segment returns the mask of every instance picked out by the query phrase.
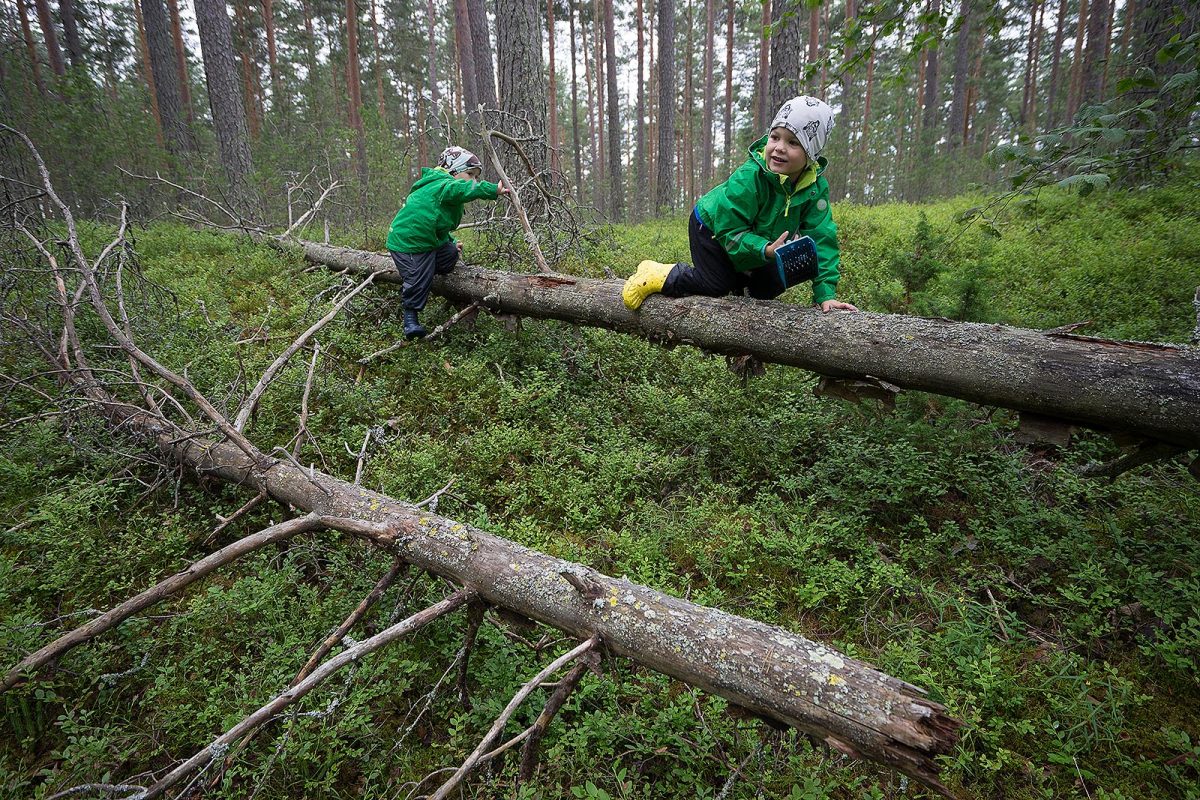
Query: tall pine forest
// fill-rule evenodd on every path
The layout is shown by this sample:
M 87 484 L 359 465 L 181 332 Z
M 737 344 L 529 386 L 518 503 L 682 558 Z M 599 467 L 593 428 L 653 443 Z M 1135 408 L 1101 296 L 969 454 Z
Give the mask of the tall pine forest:
M 902 798 L 1200 799 L 1200 420 L 1178 415 L 1200 392 L 1200 0 L 0 0 L 0 800 L 195 798 L 898 800 Z M 837 297 L 861 310 L 821 312 L 807 283 L 773 300 L 652 297 L 638 313 L 621 306 L 620 287 L 642 261 L 689 262 L 688 221 L 698 200 L 744 164 L 780 106 L 800 94 L 828 102 L 835 121 L 822 157 L 841 255 Z M 467 205 L 458 269 L 435 279 L 423 340 L 405 339 L 400 287 L 385 251 L 390 222 L 416 182 L 451 144 L 479 155 L 483 179 L 513 188 L 511 196 Z M 828 352 L 849 353 L 879 371 L 828 362 Z

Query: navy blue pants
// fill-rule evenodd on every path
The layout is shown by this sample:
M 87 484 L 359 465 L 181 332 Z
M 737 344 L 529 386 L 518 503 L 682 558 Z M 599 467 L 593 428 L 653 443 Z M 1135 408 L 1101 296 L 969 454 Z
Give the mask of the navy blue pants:
M 778 297 L 785 290 L 775 269 L 755 269 L 743 272 L 736 270 L 727 252 L 715 239 L 711 230 L 702 223 L 694 209 L 689 218 L 689 242 L 692 265 L 677 263 L 668 276 L 661 293 L 667 296 L 678 297 L 689 295 L 721 296 L 746 292 L 753 298 L 768 299 Z
M 403 281 L 403 306 L 404 310 L 422 311 L 426 304 L 434 275 L 450 273 L 454 268 L 460 255 L 455 241 L 450 241 L 435 250 L 418 253 L 401 253 L 394 251 L 389 251 L 397 270 Z

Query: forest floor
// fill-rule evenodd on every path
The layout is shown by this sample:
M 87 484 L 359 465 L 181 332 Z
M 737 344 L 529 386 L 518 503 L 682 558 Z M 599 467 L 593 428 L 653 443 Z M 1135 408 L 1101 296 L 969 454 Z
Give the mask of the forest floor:
M 379 287 L 318 336 L 325 357 L 310 399 L 313 446 L 301 458 L 339 476 L 353 476 L 359 445 L 374 428 L 363 484 L 417 502 L 455 479 L 437 512 L 616 576 L 804 633 L 922 687 L 965 723 L 960 744 L 942 763 L 946 782 L 965 798 L 1200 798 L 1200 491 L 1183 458 L 1140 468 L 1111 482 L 1077 477 L 1077 466 L 1119 453 L 1109 437 L 1083 430 L 1066 450 L 1032 450 L 1015 443 L 1012 413 L 919 393 L 902 393 L 894 413 L 812 396 L 815 375 L 769 364 L 764 376 L 743 380 L 718 359 L 686 347 L 668 350 L 616 333 L 528 319 L 514 332 L 489 317 L 378 361 L 359 378 L 356 360 L 400 338 L 398 294 Z M 193 752 L 286 686 L 318 641 L 344 618 L 391 564 L 385 553 L 322 534 L 257 554 L 66 656 L 55 671 L 0 697 L 0 798 L 43 798 L 82 782 L 136 783 Z M 928 205 L 836 206 L 844 256 L 839 296 L 868 309 L 1048 328 L 1090 319 L 1087 335 L 1186 343 L 1196 322 L 1191 300 L 1200 278 L 1199 175 L 1186 173 L 1164 188 L 1099 192 L 1087 198 L 1052 190 L 976 214 L 979 196 Z M 127 444 L 83 418 L 20 423 L 5 430 L 0 448 L 0 660 L 7 667 L 95 610 L 108 608 L 208 552 L 281 516 L 267 506 L 209 540 L 214 524 L 249 499 L 233 489 L 158 476 Z M 516 758 L 470 780 L 466 796 L 485 798 L 892 798 L 925 796 L 903 778 L 730 713 L 725 701 L 620 661 L 604 664 L 605 679 L 588 676 L 550 729 L 535 782 L 515 788 Z M 232 763 L 209 797 L 407 798 L 427 772 L 459 763 L 517 688 L 545 662 L 487 625 L 472 664 L 474 708 L 461 708 L 447 671 L 461 642 L 462 621 L 441 621 L 305 698 L 303 712 L 274 724 Z M 152 351 L 218 398 L 241 391 L 240 369 L 253 376 L 324 309 L 309 300 L 337 283 L 334 275 L 229 236 L 160 223 L 136 232 L 143 274 L 169 291 L 141 308 Z M 574 270 L 628 274 L 640 258 L 687 259 L 686 224 L 682 218 L 606 230 Z M 308 360 L 299 356 L 263 403 L 250 434 L 266 450 L 292 436 Z M 367 627 L 443 593 L 443 585 L 429 581 L 390 590 Z M 10 394 L 0 407 L 0 424 L 44 410 L 35 394 Z M 35 369 L 26 352 L 0 350 L 0 371 L 13 376 Z M 453 311 L 435 299 L 424 318 L 436 324 Z M 510 728 L 529 724 L 541 705 L 531 701 Z M 787 299 L 808 302 L 803 286 Z

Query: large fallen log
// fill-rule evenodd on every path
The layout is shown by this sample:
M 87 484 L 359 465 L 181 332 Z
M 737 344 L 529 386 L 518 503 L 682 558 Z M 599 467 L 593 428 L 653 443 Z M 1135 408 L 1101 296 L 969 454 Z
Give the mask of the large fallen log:
M 620 282 L 559 275 L 530 275 L 461 267 L 453 273 L 435 278 L 434 291 L 458 303 L 479 302 L 492 311 L 603 327 L 659 341 L 686 343 L 726 355 L 752 355 L 760 361 L 791 365 L 834 377 L 870 377 L 907 388 L 1018 410 L 1109 431 L 1128 432 L 1188 449 L 1200 447 L 1200 349 L 1164 344 L 1119 341 L 1004 326 L 871 313 L 823 314 L 812 308 L 744 298 L 651 297 L 638 312 L 629 312 L 620 301 Z M 391 269 L 391 260 L 383 255 L 300 241 L 306 258 L 319 264 L 360 272 Z M 376 277 L 376 282 L 400 282 L 391 270 Z
M 375 541 L 390 545 L 397 557 L 463 585 L 488 602 L 553 627 L 582 640 L 598 635 L 608 651 L 725 698 L 761 716 L 795 727 L 847 754 L 888 765 L 943 793 L 935 757 L 953 749 L 960 723 L 918 688 L 785 629 L 696 604 L 553 557 L 320 472 L 275 459 L 252 459 L 234 443 L 179 438 L 175 430 L 128 406 L 107 405 L 104 409 L 111 422 L 124 430 L 148 435 L 165 456 L 202 474 L 251 487 L 297 509 L 384 528 L 389 532 Z

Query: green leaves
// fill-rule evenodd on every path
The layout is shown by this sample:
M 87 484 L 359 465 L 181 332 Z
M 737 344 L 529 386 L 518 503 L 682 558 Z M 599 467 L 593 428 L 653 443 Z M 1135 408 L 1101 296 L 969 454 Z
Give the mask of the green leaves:
M 1102 173 L 1075 174 L 1057 182 L 1058 187 L 1069 189 L 1077 187 L 1081 196 L 1086 196 L 1096 189 L 1108 186 L 1112 179 L 1107 175 Z

